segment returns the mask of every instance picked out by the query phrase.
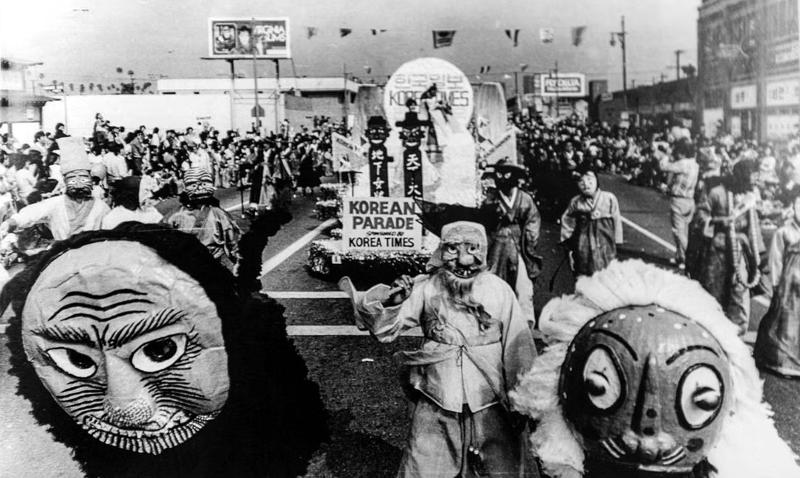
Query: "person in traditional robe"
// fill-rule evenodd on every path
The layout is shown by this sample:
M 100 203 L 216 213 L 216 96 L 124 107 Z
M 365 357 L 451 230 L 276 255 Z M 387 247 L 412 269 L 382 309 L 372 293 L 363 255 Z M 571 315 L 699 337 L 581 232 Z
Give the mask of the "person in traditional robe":
M 768 256 L 769 270 L 773 293 L 769 310 L 760 323 L 754 351 L 756 362 L 760 367 L 788 377 L 800 378 L 800 185 L 796 185 L 792 190 L 792 216 L 777 230 L 773 236 Z
M 542 258 L 535 253 L 540 235 L 541 217 L 538 209 L 532 197 L 518 187 L 526 172 L 524 168 L 501 159 L 494 165 L 492 175 L 496 186 L 489 193 L 481 206 L 489 210 L 485 212 L 496 217 L 491 228 L 486 223 L 489 243 L 488 256 L 488 264 L 489 270 L 507 282 L 515 291 L 528 321 L 535 322 L 533 307 L 533 286 L 542 269 Z
M 717 299 L 732 322 L 740 327 L 740 332 L 744 333 L 748 326 L 750 311 L 750 291 L 759 281 L 759 254 L 765 250 L 756 212 L 757 194 L 755 187 L 757 172 L 755 162 L 744 158 L 734 165 L 733 175 L 711 189 L 698 203 L 697 214 L 704 224 L 705 236 L 709 239 L 702 254 L 697 279 L 709 293 Z
M 239 227 L 229 213 L 219 206 L 219 202 L 214 196 L 213 178 L 207 170 L 192 168 L 185 173 L 184 180 L 185 190 L 181 208 L 163 221 L 171 227 L 193 234 L 205 245 L 216 259 L 220 261 L 230 270 L 234 270 L 235 265 L 238 261 L 238 243 L 241 232 Z
M 614 194 L 599 189 L 596 174 L 590 166 L 586 165 L 580 169 L 578 183 L 580 194 L 572 198 L 561 218 L 561 242 L 567 246 L 571 260 L 573 270 L 576 275 L 591 275 L 595 272 L 604 268 L 616 258 L 618 244 L 623 244 L 623 231 L 618 201 Z
M 0 225 L 0 237 L 14 230 L 28 228 L 37 224 L 44 224 L 49 228 L 55 240 L 63 240 L 80 232 L 99 229 L 102 219 L 109 211 L 108 204 L 92 196 L 93 184 L 90 172 L 91 167 L 83 142 L 80 138 L 65 137 L 58 140 L 61 154 L 61 168 L 66 187 L 65 194 L 52 197 L 25 207 Z
M 507 283 L 487 270 L 487 238 L 483 225 L 468 221 L 456 221 L 444 225 L 439 233 L 442 240 L 432 259 L 432 272 L 412 278 L 406 275 L 394 282 L 393 288 L 380 284 L 364 292 L 355 292 L 349 279 L 343 279 L 339 284 L 353 299 L 357 325 L 367 329 L 382 343 L 392 342 L 412 327 L 421 326 L 425 338 L 420 349 L 397 354 L 402 363 L 410 368 L 408 376 L 413 406 L 411 429 L 398 474 L 402 477 L 475 476 L 523 476 L 522 432 L 525 424 L 516 421 L 507 406 L 507 391 L 513 387 L 519 375 L 529 369 L 536 355 L 533 339 L 513 291 Z

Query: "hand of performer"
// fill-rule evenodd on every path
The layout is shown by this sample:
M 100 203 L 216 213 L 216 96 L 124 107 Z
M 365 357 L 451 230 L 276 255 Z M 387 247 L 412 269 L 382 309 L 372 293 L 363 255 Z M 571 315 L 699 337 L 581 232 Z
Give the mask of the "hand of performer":
M 391 289 L 389 297 L 384 302 L 385 305 L 396 305 L 401 303 L 408 298 L 415 282 L 412 277 L 408 275 L 402 275 L 391 284 Z

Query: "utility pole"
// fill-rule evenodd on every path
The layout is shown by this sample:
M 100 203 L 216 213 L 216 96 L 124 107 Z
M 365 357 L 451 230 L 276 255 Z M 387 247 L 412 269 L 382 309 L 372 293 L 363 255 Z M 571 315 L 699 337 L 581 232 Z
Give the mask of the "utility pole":
M 677 49 L 679 50 L 675 50 L 676 60 L 676 80 L 680 80 L 680 56 L 684 51 L 685 50 Z
M 625 19 L 624 14 L 621 18 L 621 28 L 620 37 L 622 54 L 623 66 L 623 90 L 624 104 L 626 111 L 628 107 L 627 88 L 627 76 L 626 53 L 626 38 L 625 23 Z
M 346 69 L 346 64 L 343 64 L 343 78 L 344 82 L 343 87 L 343 119 L 345 134 L 348 128 L 349 102 L 349 95 L 348 91 L 347 84 L 348 75 Z
M 258 97 L 258 79 L 256 57 L 256 49 L 253 40 L 252 32 L 254 32 L 255 19 L 251 18 L 251 35 L 249 48 L 251 48 L 252 56 L 252 60 L 254 83 L 254 115 L 256 119 L 255 122 L 255 131 L 260 133 L 260 109 Z
M 280 79 L 280 74 L 279 59 L 274 59 L 276 83 L 275 106 L 275 131 L 279 131 L 279 126 L 280 118 L 279 109 L 281 96 Z M 287 129 L 287 135 L 288 133 L 288 127 Z
M 625 29 L 625 18 L 623 14 L 621 17 L 621 31 L 617 32 L 611 32 L 611 46 L 615 46 L 617 40 L 619 41 L 622 53 L 622 64 L 623 86 L 623 97 L 625 110 L 627 110 L 628 105 L 627 88 L 627 73 L 626 50 L 627 33 Z

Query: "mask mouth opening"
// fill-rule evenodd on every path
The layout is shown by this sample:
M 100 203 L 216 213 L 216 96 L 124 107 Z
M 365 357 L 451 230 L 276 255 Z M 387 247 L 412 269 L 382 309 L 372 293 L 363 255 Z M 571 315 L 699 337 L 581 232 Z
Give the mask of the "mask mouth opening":
M 452 274 L 461 279 L 468 279 L 473 277 L 477 275 L 482 269 L 478 266 L 457 266 L 448 269 Z

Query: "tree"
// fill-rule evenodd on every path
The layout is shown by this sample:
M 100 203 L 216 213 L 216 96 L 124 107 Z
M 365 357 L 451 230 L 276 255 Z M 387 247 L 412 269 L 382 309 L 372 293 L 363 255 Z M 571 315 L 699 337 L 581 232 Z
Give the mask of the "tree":
M 71 82 L 68 86 L 70 91 L 73 92 L 74 92 L 74 84 L 72 83 Z
M 121 67 L 117 67 L 116 70 L 116 71 L 118 74 L 122 74 L 123 73 L 123 69 Z
M 85 85 L 81 83 L 79 86 L 79 91 L 82 95 L 85 91 Z
M 101 84 L 97 84 L 97 87 L 100 92 L 104 91 L 103 90 L 103 85 Z
M 95 86 L 93 82 L 90 82 L 88 86 L 90 92 L 92 92 L 94 90 L 94 86 Z

